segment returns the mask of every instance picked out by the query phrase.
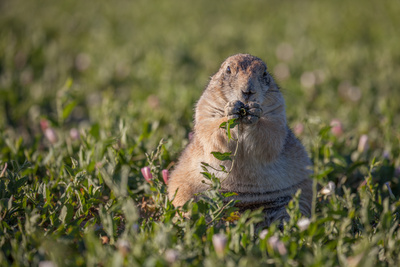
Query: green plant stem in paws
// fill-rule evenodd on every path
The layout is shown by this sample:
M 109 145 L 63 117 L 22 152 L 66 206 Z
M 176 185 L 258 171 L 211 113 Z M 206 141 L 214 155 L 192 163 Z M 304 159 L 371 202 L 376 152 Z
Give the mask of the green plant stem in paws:
M 238 119 L 231 119 L 226 122 L 221 123 L 219 127 L 222 128 L 226 129 L 226 132 L 229 142 L 232 138 L 231 133 L 231 129 L 235 128 L 235 126 L 239 124 L 239 123 Z
M 239 127 L 237 127 L 237 140 L 234 139 L 236 142 L 235 150 L 233 156 L 231 156 L 231 152 L 222 153 L 218 152 L 212 152 L 213 156 L 219 160 L 223 161 L 228 160 L 232 161 L 231 167 L 229 171 L 224 170 L 222 171 L 226 173 L 226 176 L 221 180 L 221 184 L 228 177 L 232 170 L 234 165 L 236 156 L 238 151 L 239 141 Z M 231 119 L 226 122 L 224 122 L 218 127 L 226 129 L 226 133 L 229 141 L 233 139 L 231 133 L 231 129 L 235 128 L 238 124 L 239 124 L 238 119 Z

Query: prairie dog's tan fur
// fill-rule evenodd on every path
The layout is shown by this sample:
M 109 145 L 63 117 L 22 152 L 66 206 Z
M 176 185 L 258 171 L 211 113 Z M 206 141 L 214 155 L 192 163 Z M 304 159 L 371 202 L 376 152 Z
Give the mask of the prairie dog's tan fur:
M 218 71 L 211 79 L 196 106 L 193 138 L 182 154 L 176 167 L 172 173 L 168 188 L 169 196 L 175 206 L 181 206 L 196 194 L 206 190 L 208 186 L 201 181 L 205 179 L 201 173 L 201 162 L 205 162 L 217 168 L 221 164 L 230 170 L 232 162 L 218 160 L 210 153 L 216 151 L 221 152 L 234 151 L 237 142 L 228 142 L 225 130 L 220 128 L 220 124 L 231 118 L 239 118 L 239 137 L 236 128 L 232 131 L 233 137 L 239 141 L 238 150 L 232 171 L 222 183 L 222 190 L 239 193 L 236 198 L 240 200 L 238 206 L 244 209 L 249 208 L 264 207 L 266 212 L 266 219 L 267 223 L 286 217 L 285 205 L 290 201 L 292 195 L 301 187 L 300 206 L 301 212 L 306 216 L 310 215 L 312 194 L 310 175 L 308 168 L 310 161 L 303 146 L 287 126 L 284 99 L 278 87 L 271 76 L 267 71 L 267 66 L 261 59 L 247 54 L 239 54 L 227 58 Z M 219 172 L 213 172 L 217 177 L 223 178 L 226 174 Z M 246 114 L 240 113 L 245 108 Z

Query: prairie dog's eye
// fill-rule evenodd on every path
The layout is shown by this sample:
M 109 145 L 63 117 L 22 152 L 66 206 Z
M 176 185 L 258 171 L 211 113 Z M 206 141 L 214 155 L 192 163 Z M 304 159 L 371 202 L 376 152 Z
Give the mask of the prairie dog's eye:
M 263 76 L 264 78 L 268 76 L 268 72 L 265 70 L 264 69 Z
M 226 69 L 226 73 L 229 74 L 231 74 L 231 70 L 229 65 Z

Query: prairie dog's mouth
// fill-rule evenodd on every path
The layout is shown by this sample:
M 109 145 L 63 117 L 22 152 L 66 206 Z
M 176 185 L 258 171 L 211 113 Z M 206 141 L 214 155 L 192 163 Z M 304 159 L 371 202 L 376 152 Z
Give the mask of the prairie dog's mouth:
M 247 113 L 247 112 L 246 108 L 240 108 L 240 110 L 239 111 L 241 116 L 245 116 Z

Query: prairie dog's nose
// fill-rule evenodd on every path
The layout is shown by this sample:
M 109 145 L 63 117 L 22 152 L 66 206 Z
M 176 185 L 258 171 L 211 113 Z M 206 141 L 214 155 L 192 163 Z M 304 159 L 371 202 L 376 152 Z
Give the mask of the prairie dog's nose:
M 241 90 L 243 94 L 254 94 L 255 92 L 255 90 L 252 79 L 250 77 L 247 81 L 246 80 L 242 86 Z
M 242 94 L 250 96 L 251 95 L 256 93 L 256 91 L 252 83 L 248 83 L 246 87 L 245 85 L 245 87 L 241 89 Z

